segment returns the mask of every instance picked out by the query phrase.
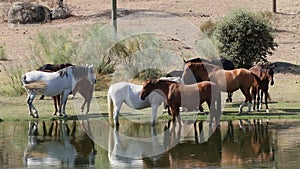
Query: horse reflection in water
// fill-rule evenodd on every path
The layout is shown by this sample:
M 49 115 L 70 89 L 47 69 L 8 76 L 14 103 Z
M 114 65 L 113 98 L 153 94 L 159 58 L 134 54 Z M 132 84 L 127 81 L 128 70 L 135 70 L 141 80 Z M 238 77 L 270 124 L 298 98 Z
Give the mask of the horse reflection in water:
M 73 167 L 77 165 L 94 165 L 94 161 L 96 153 L 93 141 L 83 132 L 78 132 L 76 129 L 76 122 L 73 120 L 71 129 L 66 121 L 59 120 L 57 121 L 52 121 L 48 131 L 44 120 L 42 123 L 42 135 L 39 131 L 39 122 L 35 121 L 29 122 L 28 141 L 27 147 L 24 152 L 24 163 L 28 166 L 44 166 L 55 165 L 69 167 Z
M 135 138 L 137 137 L 128 136 L 123 133 L 127 129 L 120 131 L 119 127 L 111 128 L 108 143 L 110 142 L 108 155 L 110 162 L 112 168 L 116 167 L 121 168 L 128 168 L 128 166 L 137 167 L 150 167 L 147 165 L 148 161 L 155 161 L 159 164 L 161 162 L 156 159 L 164 158 L 163 163 L 169 163 L 165 166 L 176 166 L 172 164 L 180 160 L 184 161 L 183 157 L 191 158 L 189 153 L 194 154 L 196 159 L 200 159 L 208 161 L 216 161 L 216 157 L 220 161 L 221 145 L 220 129 L 217 129 L 208 140 L 201 144 L 190 143 L 182 141 L 183 137 L 182 136 L 184 131 L 192 129 L 195 124 L 183 122 L 183 125 L 175 125 L 169 121 L 168 123 L 164 124 L 159 123 L 157 126 L 151 126 L 143 129 L 147 129 L 151 130 L 151 134 L 147 137 Z M 161 127 L 165 128 L 162 130 L 158 130 L 162 133 L 157 134 L 157 130 Z M 178 154 L 182 158 L 177 159 Z M 207 127 L 209 124 L 207 122 Z
M 223 140 L 222 161 L 229 163 L 233 163 L 237 164 L 243 162 L 247 163 L 246 159 L 251 159 L 252 161 L 267 162 L 274 161 L 274 145 L 270 142 L 272 133 L 268 131 L 268 122 L 264 123 L 260 120 L 253 120 L 253 123 L 249 120 L 240 120 L 238 124 L 237 123 L 233 124 L 232 120 L 228 122 L 228 128 L 227 133 Z
M 155 126 L 146 127 L 142 125 L 136 128 L 143 126 L 143 130 L 149 130 L 151 133 L 147 141 L 147 137 L 135 138 L 131 135 L 128 136 L 123 133 L 135 127 L 131 125 L 125 128 L 119 128 L 111 129 L 109 140 L 110 145 L 108 155 L 112 168 L 124 168 L 128 167 L 153 168 L 159 167 L 176 168 L 199 168 L 206 167 L 210 165 L 228 164 L 229 165 L 243 163 L 252 163 L 256 161 L 265 162 L 272 162 L 274 159 L 274 145 L 270 142 L 272 133 L 268 131 L 268 125 L 259 121 L 249 121 L 245 120 L 243 123 L 231 122 L 224 122 L 214 130 L 208 130 L 209 123 L 205 121 L 193 122 L 195 121 L 184 121 L 182 125 L 174 125 L 170 122 L 165 122 L 159 123 Z

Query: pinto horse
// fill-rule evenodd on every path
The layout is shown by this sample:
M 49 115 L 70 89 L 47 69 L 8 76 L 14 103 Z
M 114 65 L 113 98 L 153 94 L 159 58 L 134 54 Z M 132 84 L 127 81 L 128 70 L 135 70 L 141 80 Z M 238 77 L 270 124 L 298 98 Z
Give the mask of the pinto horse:
M 265 94 L 265 98 L 266 112 L 269 112 L 268 105 L 268 99 L 270 99 L 269 92 L 268 93 L 269 86 L 269 82 L 271 86 L 274 85 L 274 78 L 273 80 L 274 74 L 274 69 L 273 71 L 274 66 L 264 65 L 258 65 L 251 67 L 249 70 L 254 74 L 260 78 L 260 84 L 252 88 L 252 93 L 254 101 L 253 108 L 255 111 L 255 106 L 257 106 L 257 110 L 261 109 L 262 107 L 263 94 Z M 257 96 L 257 105 L 256 102 L 256 94 Z M 260 92 L 262 93 L 259 93 Z
M 245 102 L 241 104 L 239 109 L 239 113 L 242 113 L 242 110 L 245 104 L 248 103 L 248 108 L 247 113 L 251 110 L 252 97 L 250 93 L 250 88 L 258 83 L 258 77 L 251 73 L 249 70 L 242 68 L 231 70 L 227 70 L 221 69 L 217 66 L 212 64 L 201 62 L 203 63 L 187 63 L 185 66 L 184 71 L 182 77 L 184 83 L 190 84 L 194 82 L 195 78 L 214 82 L 220 87 L 221 91 L 228 92 L 233 92 L 239 89 L 240 89 L 245 97 Z
M 61 64 L 46 64 L 37 69 L 38 71 L 49 72 L 55 72 L 59 70 L 63 69 L 69 66 L 73 66 L 72 64 L 68 63 L 65 63 Z M 59 112 L 58 108 L 60 104 L 60 95 L 56 95 L 58 96 L 53 96 L 52 98 L 54 102 L 54 107 L 55 109 L 53 113 L 51 114 L 53 115 L 57 115 L 58 111 Z M 40 98 L 40 100 L 44 99 L 44 95 L 43 94 Z
M 163 93 L 168 104 L 171 109 L 173 122 L 175 122 L 176 116 L 180 124 L 180 106 L 190 108 L 199 107 L 200 109 L 202 103 L 206 102 L 210 110 L 210 127 L 212 124 L 213 117 L 215 120 L 215 124 L 219 126 L 219 122 L 221 114 L 221 99 L 220 90 L 216 84 L 212 82 L 206 81 L 194 84 L 188 85 L 181 84 L 167 80 L 149 79 L 144 82 L 143 87 L 140 93 L 140 98 L 143 100 L 156 89 L 160 89 L 157 91 Z
M 211 61 L 201 58 L 196 58 L 189 60 L 185 61 L 184 59 L 184 62 L 185 64 L 190 62 L 194 63 L 201 62 L 209 63 L 220 67 L 220 69 L 228 70 L 232 70 L 235 69 L 234 63 L 229 60 L 225 58 L 216 59 Z M 226 102 L 232 102 L 232 94 L 233 94 L 232 92 L 228 92 L 228 96 L 226 100 Z M 199 79 L 196 79 L 197 82 L 201 82 L 203 80 Z
M 59 110 L 59 114 L 66 116 L 65 109 L 66 104 L 69 93 L 74 89 L 77 83 L 83 79 L 87 79 L 91 85 L 95 84 L 96 80 L 92 65 L 90 66 L 70 66 L 55 72 L 31 71 L 26 73 L 21 76 L 21 80 L 22 84 L 26 91 L 28 95 L 28 99 L 27 101 L 30 115 L 34 117 L 34 118 L 38 118 L 38 113 L 37 109 L 33 106 L 33 101 L 35 97 L 38 93 L 42 94 L 46 96 L 56 96 L 60 94 L 62 99 L 60 103 Z

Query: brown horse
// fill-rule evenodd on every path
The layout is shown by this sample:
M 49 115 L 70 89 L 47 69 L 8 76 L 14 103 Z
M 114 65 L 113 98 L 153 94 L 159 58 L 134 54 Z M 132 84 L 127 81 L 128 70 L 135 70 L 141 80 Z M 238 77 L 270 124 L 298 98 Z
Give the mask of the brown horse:
M 195 59 L 187 60 L 188 61 L 183 60 L 185 64 L 191 62 L 195 63 L 200 62 L 209 63 L 214 65 L 219 66 L 219 69 L 230 70 L 236 69 L 235 68 L 234 63 L 229 60 L 225 58 L 221 58 L 210 61 L 206 59 L 200 58 L 193 58 Z M 232 97 L 233 93 L 232 92 L 228 92 L 228 96 L 226 100 L 226 102 L 232 102 Z M 201 79 L 198 79 L 195 81 L 200 82 L 201 82 Z M 181 75 L 179 76 L 182 76 L 182 72 Z
M 269 92 L 268 93 L 269 86 L 269 82 L 271 86 L 274 85 L 274 81 L 273 76 L 274 78 L 274 73 L 273 66 L 265 65 L 257 65 L 252 67 L 249 70 L 254 74 L 260 78 L 260 84 L 254 87 L 253 87 L 251 92 L 253 96 L 254 101 L 253 108 L 255 111 L 255 106 L 257 106 L 257 110 L 261 109 L 262 107 L 263 94 L 265 94 L 265 98 L 266 112 L 269 112 L 268 105 L 268 99 L 270 99 Z M 257 105 L 256 102 L 256 94 L 257 96 Z M 259 93 L 260 92 L 262 93 Z
M 245 97 L 245 102 L 241 104 L 239 109 L 239 113 L 242 113 L 242 109 L 246 102 L 247 104 L 248 102 L 248 108 L 247 113 L 251 110 L 252 97 L 250 93 L 250 89 L 252 86 L 257 84 L 257 77 L 250 72 L 249 70 L 242 68 L 231 70 L 229 70 L 219 69 L 219 67 L 208 63 L 202 63 L 204 62 L 200 63 L 187 63 L 184 68 L 184 71 L 182 77 L 183 81 L 188 84 L 193 83 L 194 79 L 198 79 L 210 81 L 214 82 L 220 87 L 221 91 L 228 92 L 233 92 L 239 89 L 240 89 Z
M 68 63 L 64 63 L 62 64 L 46 64 L 37 69 L 39 71 L 50 72 L 54 72 L 60 70 L 69 66 L 73 66 L 72 64 Z M 60 112 L 60 110 L 58 110 L 58 108 L 60 104 L 60 95 L 56 95 L 58 96 L 53 96 L 52 98 L 54 102 L 54 107 L 55 109 L 52 115 L 57 115 L 58 112 Z M 42 95 L 40 99 L 44 99 L 44 95 Z
M 213 118 L 215 118 L 215 124 L 219 126 L 219 122 L 221 113 L 221 98 L 220 91 L 216 84 L 212 82 L 206 81 L 194 84 L 188 85 L 181 84 L 171 81 L 165 80 L 149 79 L 144 82 L 143 87 L 140 93 L 140 97 L 143 101 L 154 89 L 160 89 L 158 91 L 163 93 L 166 99 L 167 103 L 171 109 L 173 120 L 174 123 L 176 116 L 180 124 L 180 118 L 179 109 L 182 105 L 182 107 L 193 108 L 197 107 L 200 108 L 202 103 L 206 102 L 210 110 L 210 125 L 211 127 Z

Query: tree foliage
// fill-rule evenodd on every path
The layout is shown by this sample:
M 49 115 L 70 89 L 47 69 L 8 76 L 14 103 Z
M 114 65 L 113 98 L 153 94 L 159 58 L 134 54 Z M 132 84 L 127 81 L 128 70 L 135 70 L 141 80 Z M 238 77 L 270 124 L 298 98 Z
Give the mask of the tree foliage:
M 260 62 L 267 62 L 267 55 L 271 55 L 277 46 L 276 42 L 274 40 L 275 35 L 274 34 L 275 32 L 271 25 L 270 20 L 262 13 L 254 13 L 244 10 L 240 9 L 235 11 L 217 23 L 216 27 L 213 33 L 213 38 L 216 40 L 218 49 L 219 49 L 221 57 L 227 58 L 234 62 L 237 67 L 250 68 L 254 64 Z

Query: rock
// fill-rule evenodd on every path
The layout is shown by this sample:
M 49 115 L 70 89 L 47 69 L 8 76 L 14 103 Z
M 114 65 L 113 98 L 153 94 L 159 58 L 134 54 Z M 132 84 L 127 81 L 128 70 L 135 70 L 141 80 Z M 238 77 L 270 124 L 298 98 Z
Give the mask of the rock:
M 8 21 L 9 23 L 18 24 L 27 24 L 40 23 L 44 23 L 52 20 L 51 11 L 47 7 L 40 5 L 27 2 L 15 2 L 10 8 L 8 14 Z
M 64 8 L 60 7 L 57 8 L 52 11 L 52 19 L 64 19 L 69 17 L 70 15 Z

